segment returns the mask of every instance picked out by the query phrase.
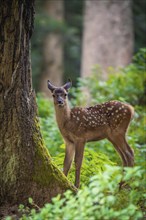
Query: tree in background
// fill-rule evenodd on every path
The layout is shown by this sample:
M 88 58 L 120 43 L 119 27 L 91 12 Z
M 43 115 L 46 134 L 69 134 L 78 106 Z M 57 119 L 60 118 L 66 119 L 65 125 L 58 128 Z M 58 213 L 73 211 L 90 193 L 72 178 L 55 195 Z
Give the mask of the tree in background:
M 85 77 L 90 75 L 95 64 L 100 65 L 103 71 L 103 77 L 106 78 L 107 76 L 107 69 L 109 66 L 116 67 L 121 67 L 125 66 L 130 63 L 132 58 L 133 52 L 133 25 L 132 20 L 131 1 L 127 0 L 119 1 L 113 0 L 105 1 L 97 0 L 95 1 L 85 0 L 84 21 L 83 37 L 82 54 L 82 59 L 81 76 Z
M 32 197 L 35 202 L 39 205 L 43 205 L 45 202 L 50 201 L 52 197 L 59 193 L 63 193 L 67 188 L 72 188 L 65 177 L 56 167 L 52 162 L 48 152 L 43 143 L 38 122 L 35 96 L 32 88 L 30 58 L 30 51 L 29 44 L 33 26 L 34 4 L 34 0 L 24 0 L 20 1 L 16 0 L 1 0 L 0 9 L 0 60 L 0 67 L 1 71 L 0 80 L 0 206 L 24 203 L 28 202 L 28 197 Z
M 43 73 L 41 74 L 40 83 L 40 91 L 44 93 L 47 97 L 49 95 L 46 83 L 48 79 L 56 84 L 56 85 L 61 86 L 63 79 L 63 44 L 62 33 L 58 30 L 54 28 L 54 30 L 53 30 L 46 35 L 45 38 L 43 46 L 43 50 L 44 64 Z M 64 7 L 63 0 L 58 0 L 52 1 L 54 0 L 48 0 L 50 1 L 45 1 L 45 3 L 43 9 L 45 13 L 51 21 L 55 23 L 58 22 L 63 23 L 64 11 Z
M 36 9 L 35 29 L 32 38 L 32 59 L 33 79 L 33 83 L 35 87 L 36 91 L 39 91 L 40 84 L 40 80 L 41 76 L 44 71 L 43 45 L 44 39 L 49 33 L 53 33 L 55 32 L 63 34 L 64 60 L 64 69 L 63 80 L 70 78 L 73 80 L 74 86 L 77 79 L 80 75 L 81 63 L 82 57 L 81 52 L 82 36 L 84 31 L 83 26 L 83 8 L 86 2 L 85 0 L 63 0 L 64 14 L 64 22 L 59 23 L 51 20 L 48 16 L 44 14 L 44 1 L 36 0 Z M 146 47 L 146 40 L 145 36 L 146 26 L 145 22 L 146 18 L 145 10 L 146 6 L 146 0 L 132 0 L 132 12 L 133 12 L 132 23 L 133 27 L 130 29 L 133 33 L 134 37 L 134 52 L 136 52 L 142 47 Z M 107 1 L 103 0 L 99 2 L 102 4 L 105 2 L 110 5 L 111 0 Z M 116 1 L 112 1 L 119 4 L 126 4 L 125 1 Z M 128 48 L 127 42 L 125 42 L 124 48 Z M 112 7 L 111 6 L 107 9 L 111 12 Z M 117 48 L 116 52 L 117 54 L 121 48 Z M 118 56 L 114 55 L 115 61 Z M 114 13 L 116 13 L 117 8 L 115 8 Z M 125 9 L 123 13 L 124 13 L 129 9 Z M 96 26 L 98 29 L 99 21 Z M 89 1 L 93 3 L 97 1 Z M 113 63 L 109 63 L 110 67 Z M 121 39 L 122 38 L 116 39 L 117 41 Z M 112 27 L 115 32 L 116 29 Z M 110 45 L 105 48 L 108 49 Z M 49 2 L 51 0 L 45 0 Z M 93 13 L 97 15 L 97 12 Z M 101 21 L 103 25 L 104 21 Z M 116 24 L 117 26 L 117 22 L 113 22 Z M 100 40 L 98 35 L 98 41 Z M 129 0 L 127 0 L 128 5 Z M 111 36 L 108 36 L 107 38 L 107 39 Z M 102 20 L 104 20 L 103 16 Z M 117 44 L 117 42 L 114 43 Z M 96 62 L 97 65 L 97 59 Z

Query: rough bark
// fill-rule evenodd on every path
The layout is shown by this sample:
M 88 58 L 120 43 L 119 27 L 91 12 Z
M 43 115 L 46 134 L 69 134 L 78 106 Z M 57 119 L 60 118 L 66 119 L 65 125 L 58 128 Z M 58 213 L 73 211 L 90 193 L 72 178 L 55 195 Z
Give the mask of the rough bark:
M 44 145 L 40 132 L 40 129 L 37 114 L 35 95 L 32 89 L 30 58 L 30 52 L 29 43 L 33 27 L 34 5 L 34 0 L 1 0 L 0 9 L 0 92 L 0 205 L 25 203 L 28 201 L 28 197 L 32 197 L 35 202 L 40 206 L 51 199 L 51 197 L 59 193 L 63 193 L 66 189 L 73 189 L 73 188 L 64 176 L 52 162 L 48 152 Z
M 60 86 L 62 85 L 63 71 L 63 42 L 62 35 L 63 34 L 58 31 L 53 31 L 49 33 L 48 33 L 44 41 L 43 51 L 44 57 L 44 70 L 41 76 L 40 89 L 40 91 L 44 93 L 46 97 L 47 96 L 50 96 L 50 92 L 49 94 L 47 89 L 46 82 L 48 79 L 53 82 L 57 85 Z M 45 2 L 45 6 L 44 10 L 48 16 L 49 17 L 61 23 L 63 20 L 64 15 L 63 0 L 51 0 Z
M 107 78 L 107 68 L 110 66 L 115 67 L 123 67 L 130 63 L 132 58 L 133 48 L 133 36 L 132 19 L 131 4 L 131 0 L 92 0 L 86 0 L 85 2 L 84 21 L 84 25 L 82 53 L 82 59 L 81 76 L 85 77 L 90 75 L 94 66 L 97 64 L 101 66 L 104 75 L 103 78 Z

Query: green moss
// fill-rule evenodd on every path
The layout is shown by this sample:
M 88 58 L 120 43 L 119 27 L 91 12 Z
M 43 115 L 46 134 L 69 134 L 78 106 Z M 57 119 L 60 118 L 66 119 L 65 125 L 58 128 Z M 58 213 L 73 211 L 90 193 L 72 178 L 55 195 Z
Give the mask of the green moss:
M 12 185 L 15 184 L 17 178 L 16 175 L 17 172 L 16 171 L 18 166 L 18 162 L 16 157 L 15 154 L 12 154 L 4 167 L 2 168 L 6 171 L 4 173 L 3 171 L 1 177 L 3 181 L 5 184 L 8 183 Z

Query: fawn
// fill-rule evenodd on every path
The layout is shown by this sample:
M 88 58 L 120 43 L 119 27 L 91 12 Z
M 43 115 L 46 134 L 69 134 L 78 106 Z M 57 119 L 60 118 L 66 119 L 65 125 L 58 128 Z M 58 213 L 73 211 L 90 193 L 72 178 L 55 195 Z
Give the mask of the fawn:
M 86 142 L 95 141 L 107 138 L 113 145 L 120 156 L 123 162 L 123 166 L 134 166 L 134 152 L 128 144 L 125 137 L 126 132 L 129 124 L 134 114 L 134 110 L 132 106 L 118 101 L 109 101 L 102 104 L 98 104 L 87 108 L 77 107 L 70 109 L 67 98 L 68 91 L 72 84 L 70 80 L 65 84 L 61 87 L 57 87 L 51 84 L 51 83 L 48 79 L 48 87 L 51 92 L 53 96 L 56 116 L 57 123 L 66 145 L 65 153 L 64 166 L 63 171 L 66 177 L 70 169 L 73 158 L 75 162 L 75 185 L 78 189 L 80 182 L 80 171 L 82 163 L 84 148 Z

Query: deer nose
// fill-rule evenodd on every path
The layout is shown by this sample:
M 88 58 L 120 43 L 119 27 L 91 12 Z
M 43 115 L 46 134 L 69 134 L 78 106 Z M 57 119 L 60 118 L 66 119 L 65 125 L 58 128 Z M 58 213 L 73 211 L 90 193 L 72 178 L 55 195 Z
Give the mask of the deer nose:
M 63 104 L 63 103 L 60 99 L 58 102 L 59 104 Z
M 63 104 L 63 99 L 60 97 L 59 96 L 57 100 L 58 104 Z

